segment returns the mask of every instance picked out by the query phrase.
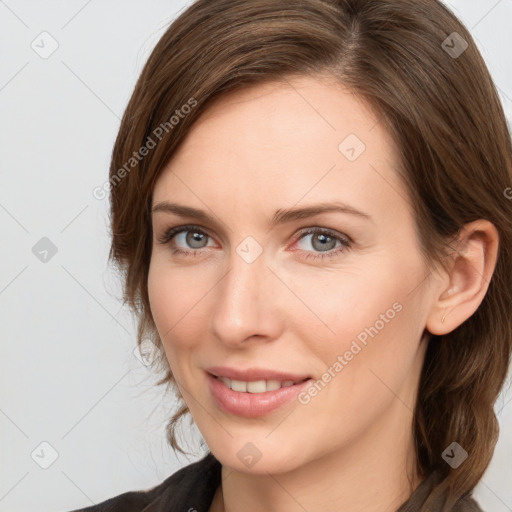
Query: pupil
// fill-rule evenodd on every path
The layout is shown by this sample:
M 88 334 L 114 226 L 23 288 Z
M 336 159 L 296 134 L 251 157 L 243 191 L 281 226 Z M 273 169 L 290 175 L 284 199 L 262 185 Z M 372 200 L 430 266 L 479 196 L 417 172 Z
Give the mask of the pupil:
M 197 248 L 197 246 L 194 246 L 193 243 L 196 242 L 201 242 L 204 235 L 203 235 L 200 233 L 192 233 L 192 242 L 190 245 L 195 248 Z M 190 237 L 190 232 L 189 235 Z
M 321 242 L 320 247 L 324 249 L 325 249 L 327 245 L 329 242 L 330 240 L 332 243 L 333 239 L 329 235 L 323 234 L 319 234 L 314 237 L 313 240 L 318 240 Z

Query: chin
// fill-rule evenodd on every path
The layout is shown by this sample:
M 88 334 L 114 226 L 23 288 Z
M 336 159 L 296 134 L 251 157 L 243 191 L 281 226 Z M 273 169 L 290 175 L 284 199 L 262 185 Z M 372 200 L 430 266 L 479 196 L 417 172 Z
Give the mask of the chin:
M 288 450 L 283 450 L 283 448 L 275 448 L 267 443 L 254 443 L 249 440 L 245 442 L 231 443 L 229 448 L 212 451 L 215 457 L 220 461 L 223 466 L 248 474 L 259 475 L 286 473 L 295 469 L 302 464 L 302 460 L 296 457 L 296 453 L 300 448 L 300 446 L 294 448 L 290 446 Z M 233 449 L 234 444 L 237 448 Z

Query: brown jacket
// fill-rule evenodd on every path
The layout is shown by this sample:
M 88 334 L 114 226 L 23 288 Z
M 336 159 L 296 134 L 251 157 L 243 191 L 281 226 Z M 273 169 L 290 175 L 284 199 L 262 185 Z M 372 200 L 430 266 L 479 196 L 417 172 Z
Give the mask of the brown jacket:
M 210 451 L 203 459 L 182 468 L 157 486 L 147 491 L 139 491 L 127 492 L 92 506 L 72 511 L 73 512 L 208 512 L 215 493 L 221 482 L 221 464 Z M 421 483 L 409 499 L 399 508 L 396 512 L 442 512 L 443 499 L 434 499 L 430 492 L 437 476 L 433 474 Z M 454 508 L 449 512 L 483 512 L 477 504 L 469 495 L 458 501 Z

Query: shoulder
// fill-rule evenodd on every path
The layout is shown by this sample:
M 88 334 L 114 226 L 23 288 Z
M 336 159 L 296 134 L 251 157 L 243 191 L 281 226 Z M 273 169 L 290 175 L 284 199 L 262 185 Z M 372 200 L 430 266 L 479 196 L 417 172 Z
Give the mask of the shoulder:
M 396 512 L 440 512 L 446 509 L 447 496 L 441 492 L 437 485 L 441 479 L 441 475 L 435 470 L 420 484 L 407 501 L 402 504 Z M 457 500 L 455 504 L 449 508 L 450 512 L 484 512 L 473 498 L 470 492 Z
M 453 512 L 484 512 L 470 494 L 463 497 L 457 501 L 453 508 Z
M 171 512 L 175 510 L 185 511 L 195 508 L 197 512 L 207 512 L 216 490 L 220 483 L 221 477 L 221 463 L 209 452 L 204 458 L 180 469 L 161 483 L 149 490 L 133 491 L 127 492 L 111 498 L 92 506 L 71 511 L 72 512 L 155 512 L 160 511 Z

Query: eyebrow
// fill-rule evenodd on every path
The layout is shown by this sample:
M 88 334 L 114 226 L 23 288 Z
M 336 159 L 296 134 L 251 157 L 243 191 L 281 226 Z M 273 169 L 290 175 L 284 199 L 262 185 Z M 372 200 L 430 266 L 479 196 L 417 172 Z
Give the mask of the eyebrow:
M 331 202 L 312 205 L 298 208 L 284 209 L 280 209 L 276 210 L 270 222 L 270 228 L 274 228 L 276 225 L 306 218 L 323 213 L 335 212 L 353 215 L 373 222 L 371 216 L 366 213 L 341 202 Z M 161 201 L 152 208 L 152 213 L 159 212 L 165 212 L 174 214 L 183 217 L 190 217 L 205 222 L 213 220 L 205 211 L 191 207 L 165 201 Z

